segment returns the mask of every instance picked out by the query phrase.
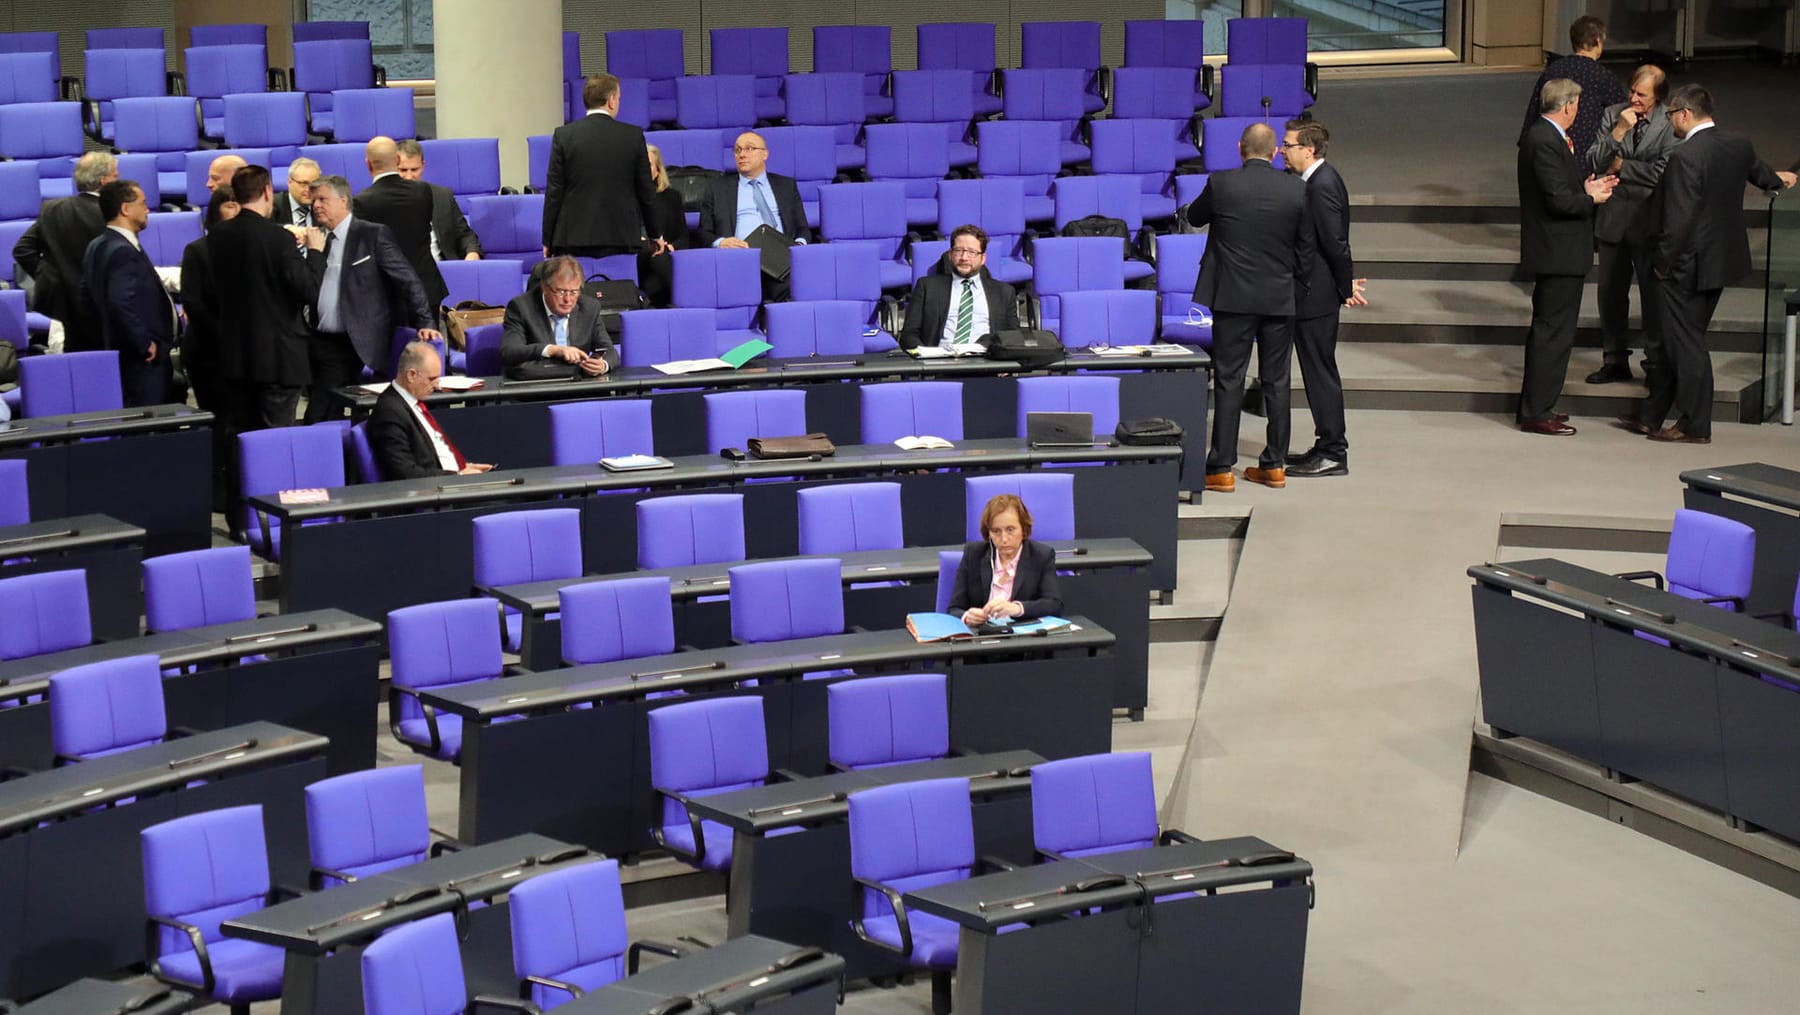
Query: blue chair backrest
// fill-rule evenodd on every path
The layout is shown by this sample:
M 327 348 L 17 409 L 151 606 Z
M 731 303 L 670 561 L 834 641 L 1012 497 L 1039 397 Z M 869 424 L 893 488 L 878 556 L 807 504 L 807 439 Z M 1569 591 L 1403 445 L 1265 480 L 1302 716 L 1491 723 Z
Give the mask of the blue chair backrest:
M 88 29 L 85 36 L 86 49 L 161 49 L 165 46 L 163 29 L 159 27 L 117 27 Z
M 839 554 L 866 550 L 899 549 L 905 545 L 899 483 L 868 482 L 841 484 L 801 489 L 796 495 L 798 523 L 798 549 L 802 555 Z
M 593 464 L 604 458 L 655 454 L 651 402 L 645 398 L 562 403 L 550 406 L 552 464 Z
M 15 159 L 71 159 L 82 154 L 85 138 L 83 131 L 80 104 L 65 102 L 22 102 L 0 107 L 0 155 Z M 46 166 L 40 166 L 40 176 L 66 175 Z
M 1058 178 L 1053 185 L 1055 227 L 1059 232 L 1069 223 L 1087 216 L 1099 215 L 1123 220 L 1128 230 L 1135 234 L 1142 226 L 1142 210 L 1139 185 L 1135 179 L 1121 176 L 1070 176 Z
M 136 96 L 164 96 L 168 94 L 168 80 L 165 70 L 165 56 L 160 50 L 141 49 L 91 50 L 84 54 L 86 76 L 83 82 L 83 95 L 89 100 L 103 101 L 101 115 L 103 120 L 111 120 L 113 116 L 112 100 Z M 56 98 L 53 93 L 47 101 Z
M 1146 752 L 1127 752 L 1062 759 L 1032 766 L 1031 789 L 1035 849 L 1040 851 L 1074 857 L 1154 846 L 1158 830 L 1150 754 Z
M 1077 68 L 1091 71 L 1101 67 L 1101 27 L 1098 21 L 1052 21 L 1048 22 L 1024 22 L 1020 24 L 1021 36 L 1020 66 L 1028 68 Z
M 0 463 L 0 526 L 24 525 L 30 521 L 28 463 L 23 459 L 2 459 Z
M 500 166 L 499 142 L 497 138 L 456 138 L 420 140 L 425 162 L 423 178 L 432 183 L 447 187 L 459 197 L 498 193 L 502 184 Z
M 1733 597 L 1741 603 L 1748 597 L 1753 579 L 1756 540 L 1755 531 L 1747 525 L 1715 514 L 1680 508 L 1675 515 L 1668 546 L 1666 572 L 1669 591 L 1694 599 Z M 1730 603 L 1719 603 L 1724 608 L 1734 608 Z
M 1227 64 L 1261 64 L 1304 63 L 1307 55 L 1307 21 L 1303 18 L 1231 18 L 1227 23 Z
M 676 79 L 677 122 L 684 129 L 722 129 L 734 132 L 747 129 L 756 122 L 755 99 L 756 78 L 748 74 L 690 76 Z
M 974 116 L 973 95 L 977 72 L 963 69 L 899 71 L 893 74 L 894 117 L 899 122 L 953 123 L 965 128 Z
M 1167 177 L 1175 162 L 1174 134 L 1160 123 L 1139 120 L 1110 119 L 1097 121 L 1091 125 L 1092 143 L 1091 167 L 1096 174 L 1137 174 L 1160 173 Z
M 958 68 L 986 72 L 992 72 L 996 66 L 996 27 L 993 23 L 959 22 L 955 23 L 920 23 L 916 30 L 916 49 L 919 69 Z
M 1061 296 L 1061 314 L 1057 321 L 1058 336 L 1067 347 L 1090 347 L 1100 345 L 1135 345 L 1153 343 L 1158 331 L 1157 293 L 1147 290 L 1102 290 L 1070 292 Z M 1117 424 L 1117 405 L 1114 401 L 1111 427 L 1106 425 L 1100 412 L 1095 412 L 1094 431 L 1099 439 L 1105 439 Z M 1085 404 L 1075 411 L 1088 411 Z
M 312 158 L 320 164 L 322 175 L 342 175 L 350 182 L 353 195 L 368 187 L 371 180 L 365 157 L 366 146 L 361 143 L 333 143 L 329 144 L 303 146 L 298 150 L 301 156 Z
M 738 561 L 745 559 L 745 537 L 742 494 L 694 494 L 641 499 L 636 506 L 638 549 L 638 566 L 644 570 Z
M 805 418 L 805 392 L 798 390 L 762 390 L 718 393 L 702 396 L 708 418 L 706 422 L 708 449 L 712 454 L 729 447 L 746 448 L 749 437 L 790 436 L 807 433 Z
M 934 196 L 937 182 L 946 176 L 950 169 L 948 138 L 941 126 L 919 123 L 871 124 L 865 131 L 867 153 L 867 171 L 872 179 L 900 180 L 906 183 L 908 196 Z
M 442 913 L 400 926 L 380 936 L 361 955 L 363 1007 L 367 1015 L 459 1015 L 469 1006 L 455 915 Z
M 294 43 L 294 90 L 329 99 L 329 93 L 342 89 L 366 89 L 374 86 L 372 51 L 369 39 L 331 38 Z M 322 107 L 316 100 L 314 110 Z M 323 108 L 331 108 L 327 103 Z
M 792 298 L 797 301 L 832 300 L 879 301 L 881 294 L 878 266 L 880 249 L 872 242 L 839 241 L 792 247 L 790 281 Z
M 38 184 L 39 176 L 37 167 L 27 162 L 0 162 L 0 220 L 28 222 L 36 218 L 43 203 Z
M 959 569 L 963 556 L 963 550 L 938 551 L 939 564 L 934 608 L 936 612 L 946 612 L 954 593 L 956 573 Z
M 1283 63 L 1279 64 L 1230 64 L 1221 70 L 1221 115 L 1281 118 L 1296 116 L 1310 104 L 1310 97 L 1304 89 L 1305 71 L 1302 63 Z
M 1109 434 L 1117 427 L 1119 416 L 1119 377 L 1082 375 L 1020 378 L 1017 382 L 1017 435 L 1025 437 L 1027 415 L 1031 412 L 1090 412 L 1093 416 L 1093 426 L 1095 434 Z M 1153 312 L 1154 294 L 1144 290 L 1143 295 L 1150 298 Z
M 969 477 L 966 481 L 966 517 L 965 538 L 971 541 L 984 539 L 986 534 L 980 531 L 981 514 L 988 501 L 999 494 L 1009 493 L 1019 497 L 1033 516 L 1034 524 L 1032 538 L 1040 540 L 1069 540 L 1075 538 L 1074 497 L 1074 476 L 1068 473 L 1035 472 L 1023 474 Z
M 265 92 L 268 88 L 268 64 L 265 45 L 259 44 L 231 44 L 197 45 L 185 50 L 187 94 L 202 99 L 222 99 L 225 95 Z
M 732 169 L 731 151 L 735 133 L 715 128 L 648 131 L 646 135 L 646 143 L 657 145 L 663 154 L 665 166 L 691 166 L 720 171 Z
M 774 357 L 857 356 L 863 352 L 863 332 L 869 311 L 865 303 L 852 300 L 816 300 L 769 303 L 765 309 L 767 333 Z
M 345 432 L 345 439 L 351 459 L 357 469 L 357 481 L 361 483 L 377 483 L 382 481 L 379 465 L 374 456 L 367 434 L 367 421 L 350 426 Z
M 1016 179 L 981 179 L 977 180 L 945 180 L 938 183 L 938 220 L 940 233 L 947 236 L 960 225 L 971 222 L 990 234 L 990 256 L 1008 253 L 1013 239 L 1023 233 L 1025 226 L 1024 185 Z
M 712 74 L 717 75 L 749 75 L 761 78 L 777 78 L 785 75 L 789 68 L 788 27 L 745 27 L 741 28 L 717 28 L 710 31 Z
M 670 581 L 667 576 L 646 576 L 571 585 L 559 591 L 562 657 L 566 665 L 579 665 L 668 654 L 676 651 Z
M 1016 121 L 994 120 L 977 124 L 978 148 L 977 165 L 985 178 L 1002 177 L 1040 177 L 1045 185 L 1033 189 L 1037 194 L 1046 192 L 1049 180 L 1061 171 L 1059 144 L 1062 136 L 1055 123 L 1045 121 Z
M 1189 299 L 1195 289 L 1200 260 L 1203 255 L 1207 238 L 1207 234 L 1166 234 L 1157 239 L 1157 277 L 1158 291 L 1167 297 L 1172 296 L 1179 300 Z M 1180 316 L 1186 305 L 1176 307 L 1165 306 L 1165 315 Z
M 968 877 L 976 860 L 968 779 L 962 778 L 913 781 L 851 793 L 847 799 L 852 874 L 905 892 Z M 888 916 L 892 911 L 883 895 L 865 889 L 863 913 L 865 917 Z
M 756 249 L 740 249 L 700 249 L 678 250 L 672 254 L 674 271 L 672 291 L 673 304 L 682 307 L 710 307 L 715 309 L 720 328 L 747 328 L 762 300 L 760 256 Z
M 215 24 L 191 26 L 189 41 L 191 46 L 246 44 L 267 45 L 267 26 L 263 24 Z
M 677 360 L 715 357 L 723 352 L 717 332 L 717 314 L 708 308 L 661 308 L 639 310 L 622 316 L 621 358 L 624 366 L 645 366 Z
M 208 945 L 222 940 L 219 924 L 227 919 L 263 908 L 270 884 L 261 804 L 255 804 L 191 814 L 144 828 L 140 834 L 147 915 L 168 917 L 195 926 Z M 194 951 L 189 937 L 179 930 L 159 925 L 153 937 L 153 957 L 165 958 Z
M 54 80 L 62 76 L 60 60 L 60 41 L 58 32 L 12 32 L 0 33 L 0 54 L 40 52 L 49 54 L 51 58 L 49 77 Z
M 425 860 L 431 845 L 422 765 L 412 764 L 354 772 L 314 782 L 304 789 L 310 863 L 314 869 L 340 872 L 358 879 Z M 321 888 L 344 883 L 340 878 L 320 874 L 315 886 Z
M 938 436 L 954 442 L 964 439 L 961 382 L 933 381 L 929 382 L 899 382 L 861 386 L 861 442 L 866 444 L 887 443 L 902 437 L 924 435 Z
M 4 609 L 7 619 L 0 627 L 0 660 L 30 657 L 88 645 L 92 640 L 85 569 L 72 569 L 0 578 L 0 609 Z
M 827 240 L 835 242 L 845 240 L 891 240 L 896 247 L 907 231 L 906 208 L 906 185 L 898 182 L 828 184 L 820 187 L 820 207 L 821 231 Z
M 392 678 L 396 685 L 414 689 L 450 686 L 500 677 L 503 667 L 497 600 L 485 597 L 421 604 L 388 612 L 387 618 Z M 423 714 L 411 696 L 401 697 L 403 718 L 417 718 Z
M 167 730 L 161 670 L 158 656 L 152 653 L 113 659 L 72 667 L 51 675 L 48 694 L 53 748 L 59 758 L 85 760 L 162 742 Z
M 627 927 L 617 860 L 604 859 L 538 876 L 512 887 L 509 899 L 514 972 L 521 979 L 532 976 L 573 985 L 589 992 L 626 976 Z M 547 1011 L 572 999 L 568 991 L 532 983 L 529 1001 Z
M 186 212 L 155 212 L 150 214 L 147 227 L 139 236 L 140 243 L 154 265 L 174 267 L 180 265 L 187 246 L 202 235 L 202 213 L 198 211 Z
M 336 39 L 370 39 L 370 23 L 366 21 L 306 21 L 294 23 L 292 30 L 294 42 L 307 42 Z
M 486 255 L 518 260 L 527 271 L 541 259 L 544 194 L 478 196 L 470 198 L 467 219 L 481 241 Z
M 109 350 L 22 357 L 19 362 L 22 415 L 26 417 L 40 417 L 123 408 L 118 354 Z
M 411 88 L 384 87 L 339 89 L 332 92 L 333 136 L 340 143 L 365 142 L 377 136 L 396 138 L 413 138 L 417 135 L 414 105 L 414 93 Z
M 504 306 L 513 298 L 524 291 L 526 279 L 523 262 L 512 259 L 484 259 L 475 261 L 447 260 L 438 263 L 448 291 L 446 304 L 453 306 L 466 300 L 475 300 L 495 306 Z
M 679 28 L 606 31 L 606 64 L 609 71 L 619 77 L 668 81 L 685 76 L 685 69 L 682 32 Z
M 506 512 L 477 517 L 472 523 L 474 578 L 477 585 L 495 586 L 561 578 L 578 577 L 582 572 L 580 511 L 573 508 L 549 508 Z
M 1112 120 L 1095 123 L 1140 119 L 1185 120 L 1194 114 L 1198 75 L 1194 69 L 1180 66 L 1158 67 L 1119 67 L 1113 74 Z
M 146 626 L 150 632 L 165 632 L 254 619 L 256 612 L 250 549 L 246 546 L 224 546 L 152 557 L 142 561 Z
M 840 634 L 844 631 L 842 573 L 842 562 L 837 557 L 744 564 L 730 569 L 731 636 L 735 642 L 746 644 Z
M 1127 20 L 1125 24 L 1124 59 L 1126 68 L 1197 68 L 1203 64 L 1206 53 L 1205 48 L 1206 23 L 1199 18 L 1188 19 Z M 1115 116 L 1118 107 L 1115 92 Z
M 828 754 L 833 765 L 848 769 L 867 768 L 946 757 L 949 753 L 947 678 L 940 674 L 904 674 L 896 676 L 839 681 L 828 686 Z
M 1086 115 L 1082 97 L 1086 81 L 1086 71 L 1074 68 L 1020 68 L 1003 71 L 1005 90 L 1003 95 L 1004 115 L 1009 120 L 1077 121 Z
M 789 122 L 798 125 L 861 125 L 867 114 L 866 94 L 862 87 L 862 74 L 844 72 L 787 74 L 785 86 Z M 845 141 L 840 135 L 836 140 Z

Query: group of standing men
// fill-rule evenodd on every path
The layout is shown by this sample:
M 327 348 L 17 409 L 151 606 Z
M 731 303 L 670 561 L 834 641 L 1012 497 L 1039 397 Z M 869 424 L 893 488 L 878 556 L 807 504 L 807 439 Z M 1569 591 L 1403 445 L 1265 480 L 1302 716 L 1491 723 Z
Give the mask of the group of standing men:
M 1651 64 L 1636 68 L 1627 91 L 1598 61 L 1605 45 L 1604 23 L 1586 16 L 1570 26 L 1574 54 L 1551 63 L 1540 79 L 1519 145 L 1518 179 L 1521 207 L 1521 267 L 1534 278 L 1533 307 L 1517 421 L 1523 432 L 1561 437 L 1577 432 L 1554 407 L 1563 387 L 1587 274 L 1599 249 L 1599 304 L 1604 363 L 1585 379 L 1591 384 L 1630 380 L 1627 319 L 1629 287 L 1639 285 L 1648 395 L 1636 411 L 1619 416 L 1616 425 L 1662 443 L 1710 443 L 1713 377 L 1705 336 L 1724 287 L 1750 273 L 1751 259 L 1741 206 L 1746 182 L 1767 190 L 1794 186 L 1795 174 L 1774 171 L 1758 159 L 1749 141 L 1715 128 L 1711 93 L 1696 83 L 1670 89 L 1664 70 Z

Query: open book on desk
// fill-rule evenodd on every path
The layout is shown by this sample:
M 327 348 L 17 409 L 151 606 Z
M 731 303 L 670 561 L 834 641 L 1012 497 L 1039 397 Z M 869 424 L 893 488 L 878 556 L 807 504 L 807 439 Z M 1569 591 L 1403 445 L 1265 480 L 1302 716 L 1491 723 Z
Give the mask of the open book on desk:
M 677 375 L 716 369 L 737 369 L 750 360 L 772 350 L 772 344 L 758 339 L 751 339 L 716 357 L 710 358 L 672 361 L 653 365 L 653 369 L 667 375 Z
M 1016 622 L 1006 619 L 991 621 L 983 625 L 984 630 L 977 630 L 964 623 L 958 616 L 948 613 L 919 612 L 907 614 L 906 626 L 917 642 L 923 643 L 991 637 L 1006 637 L 1046 635 L 1059 630 L 1077 630 L 1076 626 L 1066 619 L 1050 616 L 1031 621 Z
M 931 435 L 915 435 L 898 438 L 894 441 L 894 445 L 904 450 L 912 451 L 919 450 L 942 450 L 954 448 L 953 443 L 943 438 Z
M 952 343 L 945 345 L 931 346 L 921 345 L 909 351 L 917 359 L 946 359 L 950 358 L 984 356 L 988 350 L 978 342 L 966 342 L 960 344 Z

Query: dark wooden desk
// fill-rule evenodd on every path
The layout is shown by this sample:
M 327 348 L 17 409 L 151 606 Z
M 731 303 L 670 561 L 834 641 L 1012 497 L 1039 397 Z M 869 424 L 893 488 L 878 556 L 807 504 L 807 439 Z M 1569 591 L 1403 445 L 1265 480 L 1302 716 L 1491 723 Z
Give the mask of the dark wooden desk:
M 659 1015 L 665 1011 L 755 1012 L 759 1015 L 829 1015 L 836 1011 L 844 967 L 841 958 L 830 953 L 816 954 L 783 941 L 748 935 L 647 968 L 558 1007 L 556 1011 L 577 1015 Z M 695 1000 L 693 1006 L 671 1007 L 686 998 Z
M 326 776 L 326 738 L 269 723 L 249 723 L 0 782 L 0 899 L 9 900 L 0 910 L 0 992 L 20 997 L 145 961 L 145 916 L 140 834 L 144 828 L 185 815 L 245 804 L 261 804 L 273 881 L 303 885 L 307 870 L 303 786 Z
M 193 1000 L 191 994 L 156 984 L 112 982 L 94 979 L 81 979 L 15 1010 L 13 1015 L 158 1015 L 177 1015 L 188 1010 Z
M 1692 470 L 1679 474 L 1685 486 L 1683 506 L 1745 523 L 1756 531 L 1756 552 L 1752 586 L 1746 611 L 1754 615 L 1792 612 L 1800 579 L 1800 471 L 1759 463 L 1744 463 L 1716 468 Z
M 1524 735 L 1610 770 L 1623 778 L 1642 779 L 1739 820 L 1800 840 L 1800 634 L 1770 623 L 1556 560 L 1538 559 L 1470 567 L 1484 718 L 1499 736 Z M 1668 646 L 1637 636 L 1641 633 L 1670 642 Z
M 466 597 L 473 584 L 472 519 L 481 514 L 529 508 L 568 507 L 582 512 L 582 573 L 607 575 L 636 567 L 637 501 L 673 493 L 730 492 L 744 495 L 746 554 L 751 559 L 790 556 L 798 552 L 796 493 L 811 484 L 879 479 L 901 485 L 907 541 L 924 546 L 956 544 L 965 538 L 965 479 L 969 474 L 1066 468 L 1073 477 L 1078 537 L 1131 539 L 1151 553 L 1151 589 L 1175 588 L 1179 447 L 1032 449 L 1018 439 L 963 442 L 949 451 L 906 452 L 891 446 L 840 446 L 835 456 L 818 461 L 725 461 L 714 455 L 677 459 L 674 468 L 615 474 L 593 465 L 517 469 L 476 476 L 411 480 L 337 488 L 323 504 L 283 505 L 274 496 L 249 500 L 282 531 L 281 598 L 283 613 L 332 606 L 375 619 L 401 606 Z
M 137 637 L 143 610 L 141 568 L 146 530 L 104 514 L 91 514 L 65 518 L 48 519 L 21 525 L 0 527 L 0 579 L 30 574 L 73 569 L 85 570 L 91 628 L 96 640 L 111 640 Z
M 827 771 L 827 680 L 803 680 L 805 672 L 853 667 L 859 676 L 911 670 L 948 673 L 951 747 L 973 752 L 1026 749 L 1050 759 L 1108 751 L 1111 744 L 1111 634 L 1081 616 L 1072 618 L 1083 630 L 1045 636 L 919 644 L 903 628 L 715 649 L 534 673 L 423 693 L 422 702 L 464 718 L 458 839 L 474 843 L 534 830 L 618 856 L 651 848 L 649 826 L 661 809 L 649 776 L 648 711 L 701 695 L 755 694 L 762 699 L 770 765 L 810 775 Z M 686 698 L 648 698 L 655 692 L 681 690 Z
M 35 770 L 49 768 L 53 761 L 47 692 L 50 675 L 70 667 L 142 654 L 156 654 L 167 671 L 163 684 L 168 727 L 210 730 L 258 720 L 277 722 L 329 738 L 329 768 L 334 775 L 374 766 L 376 735 L 375 711 L 379 701 L 378 668 L 381 655 L 381 625 L 337 610 L 322 610 L 157 634 L 88 646 L 56 653 L 0 662 L 0 702 L 16 702 L 18 707 L 0 707 L 0 764 Z
M 0 458 L 21 458 L 27 461 L 32 517 L 50 519 L 105 513 L 145 529 L 145 553 L 150 556 L 208 547 L 211 540 L 212 414 L 181 405 L 160 406 L 18 420 L 0 426 Z

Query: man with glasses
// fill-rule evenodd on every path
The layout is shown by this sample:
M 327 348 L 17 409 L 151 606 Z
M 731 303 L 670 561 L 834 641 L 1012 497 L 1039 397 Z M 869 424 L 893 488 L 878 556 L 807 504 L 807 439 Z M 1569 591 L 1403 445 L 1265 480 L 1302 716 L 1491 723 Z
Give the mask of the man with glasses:
M 1651 262 L 1659 287 L 1665 369 L 1652 376 L 1653 386 L 1638 415 L 1621 420 L 1627 428 L 1658 442 L 1710 444 L 1714 373 L 1704 338 L 1724 287 L 1746 276 L 1753 267 L 1742 209 L 1745 182 L 1769 192 L 1796 185 L 1794 172 L 1776 172 L 1758 158 L 1750 140 L 1715 129 L 1711 95 L 1703 86 L 1689 84 L 1673 90 L 1667 116 L 1678 142 L 1671 151 L 1657 190 L 1661 229 Z M 1672 406 L 1678 417 L 1672 425 L 1662 426 Z
M 603 319 L 599 300 L 584 293 L 581 263 L 573 257 L 559 255 L 538 268 L 539 286 L 512 298 L 505 311 L 500 355 L 508 376 L 520 379 L 543 379 L 580 376 L 599 377 L 619 365 L 619 357 Z
M 584 80 L 583 96 L 587 112 L 584 118 L 555 129 L 546 178 L 543 225 L 544 255 L 561 254 L 595 258 L 637 252 L 643 247 L 651 223 L 655 189 L 643 129 L 618 120 L 620 79 L 610 74 L 596 74 Z M 648 236 L 655 248 L 665 248 L 660 237 Z
M 806 242 L 807 224 L 798 186 L 791 177 L 766 171 L 769 152 L 764 138 L 753 131 L 738 135 L 733 149 L 737 175 L 714 178 L 701 197 L 696 244 L 718 248 L 745 248 L 756 244 L 749 242 L 758 230 L 770 230 L 788 245 Z M 765 300 L 785 300 L 788 295 L 788 281 L 765 272 L 763 277 Z
M 990 239 L 980 227 L 968 223 L 953 230 L 948 258 L 950 272 L 933 271 L 918 280 L 907 303 L 903 326 L 896 337 L 901 348 L 911 350 L 923 345 L 944 346 L 973 341 L 995 331 L 1018 330 L 1017 293 L 1011 285 L 994 279 L 985 269 L 985 253 Z
M 1663 106 L 1669 93 L 1665 71 L 1646 63 L 1633 76 L 1627 102 L 1606 108 L 1598 135 L 1586 153 L 1588 172 L 1619 177 L 1612 198 L 1595 212 L 1595 232 L 1598 243 L 1598 298 L 1603 350 L 1603 365 L 1584 379 L 1588 385 L 1630 381 L 1628 335 L 1629 291 L 1635 277 L 1639 288 L 1644 336 L 1644 368 L 1647 378 L 1661 367 L 1655 279 L 1650 271 L 1650 254 L 1655 232 L 1652 197 L 1675 139 Z
M 442 375 L 442 363 L 435 349 L 427 342 L 412 342 L 403 349 L 394 382 L 378 396 L 367 426 L 367 437 L 381 477 L 388 481 L 457 474 L 468 475 L 491 471 L 493 464 L 469 463 L 441 429 L 422 400 L 434 392 Z
M 455 195 L 448 187 L 425 181 L 433 196 L 432 230 L 430 238 L 430 253 L 435 260 L 480 260 L 483 252 L 479 239 L 456 202 Z M 405 180 L 422 181 L 425 162 L 424 151 L 420 142 L 414 139 L 397 140 L 398 174 Z
M 321 178 L 322 170 L 317 162 L 309 158 L 296 158 L 290 165 L 287 174 L 288 188 L 286 192 L 276 195 L 273 207 L 273 219 L 277 224 L 303 229 L 313 225 L 311 206 L 313 199 L 313 188 Z

